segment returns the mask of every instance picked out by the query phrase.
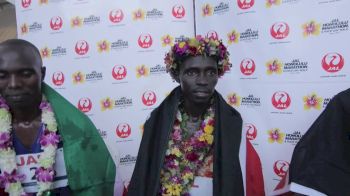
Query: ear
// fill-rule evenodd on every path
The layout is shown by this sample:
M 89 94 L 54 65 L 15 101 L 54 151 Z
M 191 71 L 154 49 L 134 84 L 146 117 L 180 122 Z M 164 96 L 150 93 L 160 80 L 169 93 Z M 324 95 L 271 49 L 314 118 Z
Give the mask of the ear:
M 42 76 L 41 81 L 43 82 L 45 78 L 46 74 L 46 67 L 42 66 L 44 67 L 41 67 L 41 72 Z

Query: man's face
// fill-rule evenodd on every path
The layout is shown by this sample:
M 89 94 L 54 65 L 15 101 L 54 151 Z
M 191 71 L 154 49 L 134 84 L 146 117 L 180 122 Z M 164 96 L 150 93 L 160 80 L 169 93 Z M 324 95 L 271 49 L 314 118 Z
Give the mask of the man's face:
M 217 63 L 213 58 L 209 57 L 199 56 L 190 57 L 184 61 L 180 67 L 179 74 L 177 79 L 181 86 L 182 91 L 184 96 L 184 99 L 193 104 L 204 104 L 209 102 L 212 95 L 213 95 L 218 79 L 218 74 Z
M 9 47 L 5 46 L 0 48 L 0 93 L 7 102 L 11 108 L 29 107 L 34 104 L 41 99 L 41 84 L 45 71 L 45 69 L 41 67 L 40 61 L 36 58 L 41 58 L 34 53 L 32 48 L 28 47 Z

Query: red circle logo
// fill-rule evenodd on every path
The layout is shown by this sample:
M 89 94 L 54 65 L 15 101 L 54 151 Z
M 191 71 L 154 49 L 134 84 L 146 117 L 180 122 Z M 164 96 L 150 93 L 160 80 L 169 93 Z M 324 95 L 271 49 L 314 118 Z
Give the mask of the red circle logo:
M 109 16 L 109 20 L 113 23 L 117 23 L 121 22 L 124 18 L 124 14 L 122 10 L 120 9 L 116 9 L 111 11 L 110 10 Z
M 322 60 L 322 66 L 325 71 L 332 73 L 340 71 L 343 68 L 344 64 L 344 59 L 342 55 L 338 53 L 329 53 L 325 55 Z
M 145 92 L 144 92 L 142 96 L 142 100 L 143 104 L 147 106 L 151 106 L 155 104 L 156 102 L 156 94 L 152 91 L 147 91 Z
M 249 124 L 245 124 L 246 135 L 247 139 L 252 140 L 254 140 L 257 136 L 257 131 L 256 127 L 252 124 L 248 123 Z
M 125 78 L 127 74 L 127 70 L 125 66 L 121 65 L 117 65 L 113 67 L 112 74 L 113 78 L 117 80 L 121 80 Z
M 253 6 L 255 2 L 254 0 L 237 0 L 237 3 L 240 9 L 248 9 L 252 7 L 253 7 Z
M 210 39 L 217 40 L 219 39 L 218 33 L 216 31 L 212 30 L 210 30 L 209 32 L 208 30 L 206 37 Z
M 275 108 L 280 109 L 280 110 L 285 109 L 289 107 L 291 103 L 291 99 L 288 93 L 287 93 L 283 91 L 277 91 L 279 92 L 275 92 L 272 97 L 272 103 Z
M 23 8 L 28 8 L 31 4 L 31 0 L 22 0 L 21 3 Z
M 62 25 L 63 25 L 63 21 L 61 17 L 59 16 L 55 16 L 51 18 L 50 22 L 50 26 L 52 30 L 57 30 L 61 29 Z
M 252 75 L 255 71 L 256 66 L 254 60 L 253 60 L 249 58 L 245 58 L 247 59 L 243 59 L 240 64 L 240 69 L 242 74 L 247 75 Z
M 84 40 L 81 40 L 77 42 L 75 46 L 75 52 L 79 55 L 84 55 L 88 52 L 89 48 L 89 44 Z
M 85 113 L 90 111 L 92 107 L 92 103 L 90 99 L 88 98 L 81 98 L 80 100 L 79 98 L 78 105 L 78 109 L 81 111 Z
M 287 161 L 279 160 L 275 162 L 273 167 L 275 174 L 279 176 L 279 177 L 283 177 L 287 174 L 289 167 L 289 163 Z
M 116 133 L 118 137 L 122 138 L 126 138 L 130 136 L 131 132 L 131 128 L 129 124 L 125 123 L 122 123 L 118 124 L 118 125 L 116 129 Z
M 143 48 L 148 48 L 152 46 L 153 40 L 151 35 L 149 34 L 141 34 L 138 39 L 138 45 Z
M 54 72 L 52 76 L 52 81 L 54 85 L 59 86 L 63 85 L 65 78 L 63 72 L 59 71 L 58 72 Z
M 174 7 L 173 5 L 172 11 L 172 15 L 176 18 L 180 19 L 184 17 L 185 15 L 185 9 L 183 5 L 175 5 Z
M 286 38 L 289 34 L 290 29 L 289 28 L 288 24 L 284 22 L 278 22 L 272 25 L 270 30 L 271 36 L 275 38 L 276 39 L 282 39 Z

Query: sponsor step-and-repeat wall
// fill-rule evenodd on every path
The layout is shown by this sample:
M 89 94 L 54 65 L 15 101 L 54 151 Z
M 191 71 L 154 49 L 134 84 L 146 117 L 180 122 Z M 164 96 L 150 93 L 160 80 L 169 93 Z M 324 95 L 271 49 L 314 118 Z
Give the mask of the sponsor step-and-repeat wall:
M 350 52 L 346 46 L 349 35 L 348 22 L 350 18 L 345 9 L 350 7 L 350 2 L 346 0 L 246 0 L 218 1 L 211 0 L 183 1 L 176 0 L 156 1 L 136 1 L 52 0 L 21 0 L 16 2 L 18 37 L 33 42 L 40 50 L 47 72 L 45 81 L 94 121 L 118 166 L 118 176 L 127 184 L 132 174 L 143 129 L 143 124 L 148 115 L 167 95 L 177 84 L 173 82 L 166 72 L 163 57 L 173 43 L 195 33 L 194 23 L 196 26 L 196 32 L 209 37 L 222 39 L 231 53 L 232 69 L 219 80 L 218 89 L 228 102 L 241 113 L 244 119 L 243 134 L 253 146 L 261 160 L 265 193 L 270 196 L 279 182 L 286 175 L 294 146 L 334 95 L 350 86 L 348 61 Z
M 350 18 L 348 11 L 350 7 L 350 1 L 344 0 L 238 0 L 232 1 L 198 0 L 195 8 L 197 33 L 213 37 L 219 37 L 228 47 L 233 65 L 231 72 L 227 74 L 219 81 L 218 89 L 232 106 L 240 112 L 244 120 L 243 134 L 253 146 L 260 158 L 266 194 L 271 195 L 280 181 L 287 173 L 293 150 L 296 144 L 335 94 L 350 87 L 350 68 L 348 64 L 350 57 L 350 50 L 347 43 L 350 35 L 348 23 Z M 257 161 L 247 159 L 247 167 L 249 161 Z

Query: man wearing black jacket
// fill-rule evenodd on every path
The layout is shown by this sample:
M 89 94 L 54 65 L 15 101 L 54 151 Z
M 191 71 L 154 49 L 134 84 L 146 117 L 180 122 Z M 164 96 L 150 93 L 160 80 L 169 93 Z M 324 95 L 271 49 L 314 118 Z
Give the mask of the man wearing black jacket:
M 239 113 L 225 102 L 222 97 L 215 89 L 219 76 L 223 75 L 230 67 L 227 50 L 221 41 L 198 37 L 181 41 L 173 46 L 164 60 L 172 78 L 181 85 L 174 89 L 166 99 L 151 114 L 144 126 L 144 133 L 141 143 L 134 171 L 129 185 L 128 196 L 146 196 L 165 195 L 169 196 L 192 195 L 215 195 L 219 196 L 244 195 L 242 176 L 238 154 L 241 138 L 242 119 Z

